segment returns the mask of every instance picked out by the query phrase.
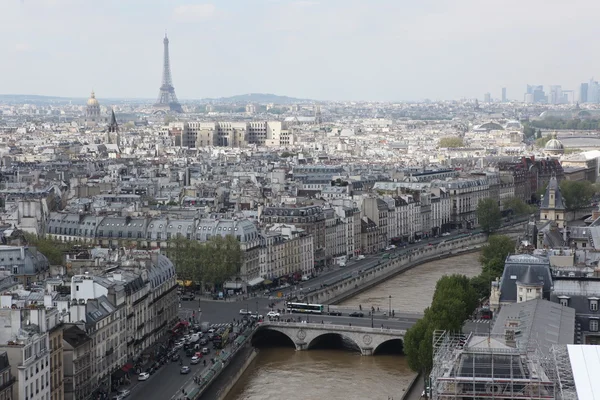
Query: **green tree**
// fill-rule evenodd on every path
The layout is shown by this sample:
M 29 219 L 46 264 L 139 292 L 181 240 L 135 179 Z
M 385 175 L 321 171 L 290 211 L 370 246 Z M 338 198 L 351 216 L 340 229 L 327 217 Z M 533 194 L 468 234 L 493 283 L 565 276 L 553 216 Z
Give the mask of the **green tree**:
M 533 208 L 522 200 L 518 198 L 512 197 L 514 198 L 509 198 L 504 201 L 504 209 L 511 209 L 515 215 L 520 216 L 524 215 L 528 215 L 534 212 Z
M 403 350 L 406 356 L 409 367 L 414 371 L 420 373 L 426 381 L 432 369 L 433 363 L 433 330 L 431 322 L 429 319 L 429 309 L 426 309 L 424 317 L 418 321 L 406 332 L 403 345 Z
M 509 237 L 504 235 L 493 235 L 488 238 L 488 242 L 482 249 L 480 257 L 480 261 L 482 265 L 482 269 L 493 279 L 501 276 L 504 269 L 504 263 L 507 256 L 515 251 L 515 241 Z
M 526 124 L 525 126 L 524 124 L 523 134 L 524 132 L 524 137 L 528 139 L 532 139 L 536 136 L 535 135 L 536 132 L 534 128 Z
M 471 285 L 476 292 L 479 299 L 484 299 L 489 298 L 491 290 L 490 287 L 492 281 L 495 280 L 495 276 L 487 270 L 485 270 L 478 275 L 471 278 L 470 281 Z
M 462 138 L 460 137 L 445 137 L 440 139 L 439 143 L 439 147 L 442 148 L 457 148 L 464 147 L 464 142 Z
M 541 129 L 539 129 L 537 130 L 536 139 L 541 139 L 542 137 L 542 133 Z
M 46 237 L 42 237 L 31 234 L 25 233 L 24 236 L 25 241 L 28 245 L 33 246 L 48 259 L 50 265 L 59 265 L 66 266 L 65 253 L 73 250 L 77 246 L 82 245 L 78 242 L 63 242 Z
M 535 144 L 538 148 L 543 148 L 552 138 L 551 134 L 546 136 L 542 137 L 536 139 Z
M 431 310 L 432 314 L 437 315 L 445 314 L 448 319 L 442 319 L 435 325 L 435 329 L 454 331 L 459 331 L 464 320 L 468 319 L 477 306 L 479 301 L 477 293 L 471 285 L 470 279 L 463 275 L 456 274 L 449 276 L 444 276 L 438 280 L 432 301 Z M 455 325 L 457 320 L 460 325 Z
M 502 218 L 501 212 L 497 202 L 490 198 L 479 200 L 478 206 L 476 211 L 479 224 L 484 232 L 489 233 L 493 232 L 501 226 Z
M 593 196 L 597 189 L 588 181 L 576 181 L 562 180 L 560 183 L 560 189 L 562 197 L 563 198 L 565 207 L 569 210 L 574 210 L 590 206 Z

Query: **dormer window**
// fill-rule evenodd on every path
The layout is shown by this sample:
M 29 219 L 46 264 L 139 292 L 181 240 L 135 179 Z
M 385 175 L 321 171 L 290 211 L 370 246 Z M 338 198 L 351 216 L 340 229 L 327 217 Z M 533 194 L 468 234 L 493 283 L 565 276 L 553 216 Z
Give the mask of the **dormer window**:
M 600 299 L 595 297 L 590 297 L 589 299 L 588 297 L 589 307 L 590 311 L 598 311 L 598 303 Z
M 571 299 L 567 296 L 559 296 L 559 304 L 563 306 L 568 307 L 569 305 L 569 299 Z
M 597 332 L 599 329 L 599 323 L 598 319 L 590 319 L 589 322 L 589 331 L 593 332 Z

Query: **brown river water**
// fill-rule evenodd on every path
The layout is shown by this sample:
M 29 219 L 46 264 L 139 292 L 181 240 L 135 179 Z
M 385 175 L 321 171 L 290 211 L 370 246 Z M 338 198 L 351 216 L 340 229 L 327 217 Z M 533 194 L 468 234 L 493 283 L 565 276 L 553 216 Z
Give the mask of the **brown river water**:
M 409 369 L 405 357 L 393 355 L 362 356 L 358 353 L 343 349 L 337 350 L 319 349 L 298 352 L 289 347 L 269 347 L 261 349 L 258 355 L 227 396 L 227 400 L 315 400 L 319 399 L 336 400 L 386 400 L 390 398 L 399 400 L 415 374 Z M 471 253 L 424 264 L 395 277 L 344 302 L 343 306 L 375 306 L 387 311 L 391 295 L 392 310 L 405 312 L 421 312 L 430 305 L 436 282 L 441 276 L 458 273 L 473 277 L 480 272 L 479 253 Z

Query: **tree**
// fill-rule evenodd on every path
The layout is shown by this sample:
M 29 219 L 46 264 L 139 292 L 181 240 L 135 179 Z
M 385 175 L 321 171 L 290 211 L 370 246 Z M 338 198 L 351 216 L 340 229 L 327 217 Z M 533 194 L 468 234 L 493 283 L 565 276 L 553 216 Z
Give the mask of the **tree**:
M 167 253 L 174 264 L 178 275 L 181 279 L 190 280 L 196 283 L 209 283 L 216 289 L 221 287 L 226 280 L 236 276 L 240 272 L 243 262 L 244 252 L 241 248 L 239 241 L 232 235 L 225 236 L 227 237 L 216 236 L 203 243 L 179 237 L 169 242 Z
M 541 129 L 539 129 L 537 130 L 536 139 L 541 139 L 542 137 L 542 133 Z
M 473 288 L 477 294 L 479 299 L 484 299 L 489 298 L 491 290 L 490 287 L 491 283 L 495 278 L 494 274 L 493 276 L 488 270 L 483 271 L 479 275 L 475 276 L 470 279 L 470 283 Z
M 50 265 L 59 265 L 66 266 L 65 252 L 71 251 L 81 243 L 77 242 L 63 242 L 49 238 L 37 236 L 32 234 L 25 233 L 24 238 L 27 244 L 34 247 L 48 259 Z
M 493 278 L 502 276 L 502 273 L 504 269 L 504 263 L 507 256 L 515 251 L 515 241 L 509 237 L 504 235 L 491 235 L 488 239 L 487 245 L 482 248 L 480 259 L 484 271 Z
M 586 207 L 590 205 L 592 201 L 592 198 L 596 191 L 596 188 L 588 181 L 576 181 L 562 180 L 560 183 L 560 189 L 565 207 L 569 210 L 574 210 Z
M 534 212 L 534 210 L 531 206 L 527 204 L 522 200 L 518 198 L 512 197 L 514 198 L 509 198 L 504 201 L 504 209 L 511 209 L 515 215 L 519 216 L 524 215 L 528 215 Z
M 429 319 L 429 309 L 426 309 L 424 317 L 416 322 L 412 327 L 408 329 L 404 337 L 403 350 L 406 356 L 409 367 L 414 371 L 422 374 L 426 381 L 432 369 L 433 363 L 433 329 Z
M 502 218 L 500 209 L 496 201 L 490 198 L 479 200 L 477 208 L 477 217 L 480 225 L 484 232 L 489 233 L 493 232 L 501 226 Z
M 464 142 L 462 138 L 460 137 L 445 137 L 440 139 L 439 143 L 439 147 L 442 148 L 457 148 L 464 147 Z
M 535 142 L 535 143 L 538 148 L 542 148 L 553 138 L 549 135 L 546 135 L 548 136 L 537 138 Z

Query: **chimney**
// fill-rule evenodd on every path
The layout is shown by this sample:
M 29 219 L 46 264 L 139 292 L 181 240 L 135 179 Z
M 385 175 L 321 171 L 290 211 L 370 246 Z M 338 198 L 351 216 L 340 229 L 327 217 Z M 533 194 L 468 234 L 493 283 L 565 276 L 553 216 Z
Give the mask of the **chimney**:
M 515 332 L 514 328 L 506 328 L 505 331 L 505 344 L 510 347 L 515 348 L 516 348 L 516 341 Z

